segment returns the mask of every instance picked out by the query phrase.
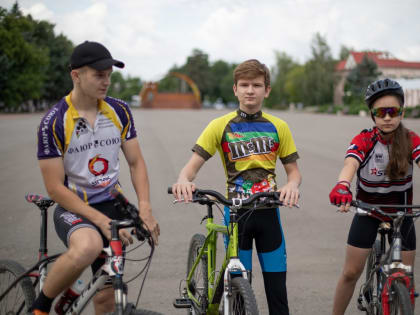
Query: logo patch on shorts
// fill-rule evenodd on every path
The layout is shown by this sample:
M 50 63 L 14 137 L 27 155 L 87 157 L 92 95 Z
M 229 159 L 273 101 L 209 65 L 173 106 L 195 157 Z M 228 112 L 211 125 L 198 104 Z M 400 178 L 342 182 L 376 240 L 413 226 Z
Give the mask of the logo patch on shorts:
M 68 224 L 69 225 L 74 225 L 80 222 L 82 222 L 82 219 L 76 215 L 72 213 L 68 212 L 66 212 L 62 214 L 61 213 L 60 217 L 63 218 L 64 222 Z

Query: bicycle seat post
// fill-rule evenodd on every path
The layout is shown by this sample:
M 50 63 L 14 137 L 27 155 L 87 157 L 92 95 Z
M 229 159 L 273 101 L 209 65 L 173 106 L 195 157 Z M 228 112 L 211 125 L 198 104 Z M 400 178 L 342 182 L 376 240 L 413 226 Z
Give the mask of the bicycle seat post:
M 47 240 L 47 236 L 48 216 L 48 208 L 46 207 L 42 207 L 44 208 L 40 208 L 41 212 L 40 234 L 40 243 L 38 259 L 40 260 L 48 255 Z

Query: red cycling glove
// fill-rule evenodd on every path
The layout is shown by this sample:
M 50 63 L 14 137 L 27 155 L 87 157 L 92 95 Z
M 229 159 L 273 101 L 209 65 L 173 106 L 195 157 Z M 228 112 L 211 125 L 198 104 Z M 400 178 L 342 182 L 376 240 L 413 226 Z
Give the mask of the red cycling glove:
M 338 206 L 346 204 L 351 202 L 352 200 L 352 194 L 348 186 L 344 185 L 339 182 L 335 186 L 332 190 L 329 195 L 330 201 L 333 204 Z

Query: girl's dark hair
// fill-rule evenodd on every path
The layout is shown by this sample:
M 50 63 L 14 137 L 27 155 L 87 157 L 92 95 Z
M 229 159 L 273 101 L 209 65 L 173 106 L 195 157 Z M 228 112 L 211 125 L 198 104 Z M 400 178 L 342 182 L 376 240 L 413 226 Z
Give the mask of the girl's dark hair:
M 386 173 L 390 179 L 396 179 L 403 178 L 406 174 L 410 165 L 411 156 L 412 150 L 411 141 L 411 137 L 408 129 L 403 126 L 401 121 L 399 125 L 394 132 L 389 159 L 389 162 L 386 169 Z

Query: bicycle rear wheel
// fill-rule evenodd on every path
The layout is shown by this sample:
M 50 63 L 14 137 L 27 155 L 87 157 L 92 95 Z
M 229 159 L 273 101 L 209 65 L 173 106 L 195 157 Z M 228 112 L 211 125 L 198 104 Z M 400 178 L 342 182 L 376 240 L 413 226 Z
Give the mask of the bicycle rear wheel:
M 27 314 L 35 299 L 35 291 L 32 285 L 32 282 L 29 277 L 23 277 L 8 293 L 0 302 L 0 314 L 4 315 Z M 10 286 L 19 276 L 25 272 L 25 269 L 17 262 L 9 260 L 0 260 L 0 294 L 6 291 Z
M 410 298 L 409 292 L 406 286 L 402 282 L 398 281 L 393 281 L 391 285 L 391 289 L 389 299 L 389 303 L 390 315 L 413 315 L 414 313 Z
M 255 296 L 249 281 L 241 277 L 232 278 L 231 286 L 232 284 L 232 295 L 230 299 L 230 314 L 235 315 L 255 315 L 259 314 L 259 313 Z
M 198 301 L 198 303 L 193 303 L 194 310 L 198 314 L 205 314 L 207 306 L 208 298 L 208 260 L 207 255 L 203 255 L 200 260 L 195 270 L 188 287 L 190 291 Z M 188 256 L 187 269 L 187 277 L 197 258 L 199 253 L 205 242 L 205 236 L 201 234 L 195 234 L 192 238 L 190 243 Z M 190 309 L 187 314 L 192 314 Z

